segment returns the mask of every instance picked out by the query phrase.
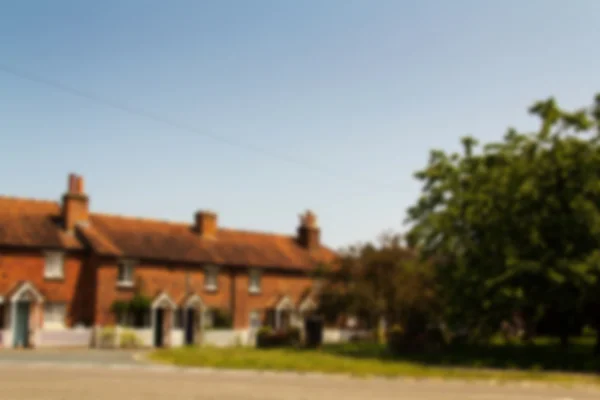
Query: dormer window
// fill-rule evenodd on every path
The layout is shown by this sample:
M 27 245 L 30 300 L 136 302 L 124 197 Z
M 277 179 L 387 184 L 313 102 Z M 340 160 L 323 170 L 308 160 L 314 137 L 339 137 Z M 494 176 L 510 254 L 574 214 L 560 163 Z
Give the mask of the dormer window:
M 55 251 L 45 253 L 45 262 L 44 277 L 47 279 L 64 279 L 64 253 Z
M 134 282 L 133 281 L 134 267 L 135 263 L 131 260 L 121 260 L 118 265 L 118 278 L 117 282 L 118 286 L 127 287 L 132 287 Z
M 205 266 L 204 283 L 205 290 L 210 291 L 216 291 L 218 288 L 218 267 L 213 265 Z

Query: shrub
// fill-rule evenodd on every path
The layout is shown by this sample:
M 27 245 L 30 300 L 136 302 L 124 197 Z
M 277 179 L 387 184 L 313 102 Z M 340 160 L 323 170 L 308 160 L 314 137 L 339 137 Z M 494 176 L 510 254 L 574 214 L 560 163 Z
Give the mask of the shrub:
M 117 321 L 122 322 L 123 320 L 126 316 L 129 310 L 130 306 L 129 302 L 120 300 L 115 300 L 111 305 L 110 309 L 111 311 L 115 316 L 117 320 Z
M 261 327 L 258 331 L 257 333 L 256 340 L 257 347 L 262 348 L 266 348 L 267 346 L 268 348 L 271 343 L 271 339 L 273 334 L 273 330 L 269 327 Z
M 222 309 L 213 309 L 213 316 L 212 327 L 216 329 L 227 329 L 232 328 L 233 324 L 233 320 L 231 314 L 228 310 Z
M 292 327 L 287 330 L 287 334 L 290 342 L 292 345 L 296 345 L 300 343 L 301 339 L 301 329 L 297 327 Z
M 388 348 L 392 354 L 397 354 L 405 352 L 424 351 L 435 351 L 439 350 L 446 345 L 446 339 L 444 334 L 441 329 L 437 328 L 424 329 L 424 330 L 412 332 L 407 331 L 400 325 L 395 325 L 387 332 Z
M 101 329 L 99 336 L 99 340 L 98 347 L 103 348 L 111 348 L 115 346 L 116 332 L 115 328 L 112 326 L 106 326 Z
M 299 328 L 294 327 L 284 330 L 275 331 L 268 327 L 262 327 L 257 334 L 257 347 L 262 348 L 287 347 L 296 346 L 300 344 L 301 332 Z
M 137 294 L 128 302 L 129 309 L 135 313 L 141 313 L 146 311 L 150 309 L 151 305 L 151 299 L 143 295 Z
M 127 348 L 129 349 L 134 348 L 138 348 L 141 346 L 141 342 L 135 332 L 129 330 L 125 330 L 121 333 L 119 343 L 121 348 Z
M 439 327 L 434 327 L 426 330 L 425 340 L 424 344 L 427 350 L 431 350 L 436 351 L 443 347 L 447 344 L 447 340 L 446 335 L 443 330 Z
M 403 327 L 399 325 L 393 325 L 389 330 L 387 334 L 387 344 L 390 351 L 394 354 L 396 354 L 406 350 L 407 344 L 406 336 L 405 331 Z

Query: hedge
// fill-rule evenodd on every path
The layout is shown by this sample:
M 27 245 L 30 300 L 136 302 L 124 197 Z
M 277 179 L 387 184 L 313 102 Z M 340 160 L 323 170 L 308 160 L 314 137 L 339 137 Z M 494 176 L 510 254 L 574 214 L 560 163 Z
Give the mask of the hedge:
M 262 348 L 289 347 L 300 345 L 301 335 L 301 331 L 297 328 L 291 328 L 284 330 L 274 330 L 268 327 L 262 327 L 257 334 L 257 347 Z

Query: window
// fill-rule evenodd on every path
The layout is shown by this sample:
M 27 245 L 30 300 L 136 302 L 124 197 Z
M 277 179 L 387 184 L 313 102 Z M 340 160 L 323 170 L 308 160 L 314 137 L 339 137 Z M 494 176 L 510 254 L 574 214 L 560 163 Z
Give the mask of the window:
M 45 259 L 45 269 L 44 274 L 45 278 L 52 279 L 60 279 L 64 277 L 64 256 L 62 252 L 47 252 Z
M 249 324 L 251 328 L 252 329 L 258 329 L 260 328 L 262 324 L 260 312 L 256 310 L 255 310 L 250 313 L 249 320 Z
M 216 291 L 218 286 L 217 287 L 218 268 L 215 266 L 207 266 L 205 269 L 204 282 L 204 286 L 206 290 L 212 291 Z
M 44 329 L 61 329 L 65 327 L 66 311 L 66 304 L 62 303 L 44 303 Z
M 249 271 L 249 292 L 254 293 L 259 293 L 261 290 L 261 274 L 259 270 L 253 269 Z
M 133 286 L 133 273 L 134 265 L 133 261 L 128 260 L 126 261 L 121 261 L 118 266 L 118 282 L 117 282 L 119 286 Z

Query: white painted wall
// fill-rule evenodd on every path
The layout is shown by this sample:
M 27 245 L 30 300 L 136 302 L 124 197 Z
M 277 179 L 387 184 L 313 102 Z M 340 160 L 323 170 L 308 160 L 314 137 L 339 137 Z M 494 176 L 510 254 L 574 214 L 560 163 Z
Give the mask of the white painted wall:
M 153 333 L 151 328 L 141 328 L 135 329 L 125 328 L 135 333 L 140 341 L 141 345 L 144 347 L 152 347 L 153 345 Z
M 89 347 L 92 340 L 93 329 L 89 328 L 75 328 L 73 329 L 46 330 L 42 330 L 38 332 L 36 347 Z
M 0 332 L 1 337 L 2 335 L 0 342 L 2 348 L 9 348 L 13 346 L 12 341 L 12 330 L 10 329 L 5 329 L 1 331 Z
M 36 348 L 59 347 L 89 347 L 92 342 L 93 334 L 94 333 L 92 328 L 78 328 L 68 329 L 64 329 L 46 330 L 42 329 L 37 331 L 33 339 L 34 343 L 33 344 Z M 0 331 L 1 339 L 0 343 L 2 348 L 12 348 L 13 346 L 12 338 L 13 334 L 12 329 L 7 329 Z
M 94 334 L 99 335 L 102 328 L 98 327 L 96 331 L 91 328 L 79 328 L 56 330 L 42 330 L 38 332 L 36 339 L 36 347 L 86 347 L 90 345 Z M 234 330 L 230 329 L 218 330 L 205 330 L 203 337 L 202 345 L 220 347 L 226 347 L 239 345 L 248 346 L 256 346 L 256 331 L 249 329 Z M 324 329 L 323 336 L 324 343 L 339 343 L 348 342 L 352 336 L 367 333 L 367 331 L 363 331 L 347 329 Z M 121 333 L 127 330 L 135 333 L 143 347 L 153 347 L 153 333 L 151 328 L 135 329 L 118 326 L 115 329 L 115 340 L 114 347 L 119 346 Z M 180 329 L 173 329 L 171 333 L 171 347 L 179 347 L 184 345 L 184 331 Z M 2 348 L 12 348 L 12 329 L 0 330 Z
M 171 332 L 171 347 L 179 347 L 184 345 L 184 330 L 182 329 L 172 329 Z
M 353 336 L 358 336 L 368 334 L 368 331 L 364 330 L 340 329 L 331 329 L 325 328 L 323 332 L 323 342 L 332 344 L 349 342 Z
M 206 346 L 225 347 L 233 346 L 238 345 L 247 345 L 248 335 L 247 330 L 236 330 L 228 329 L 220 330 L 214 329 L 216 330 L 205 330 L 203 337 L 202 344 Z

